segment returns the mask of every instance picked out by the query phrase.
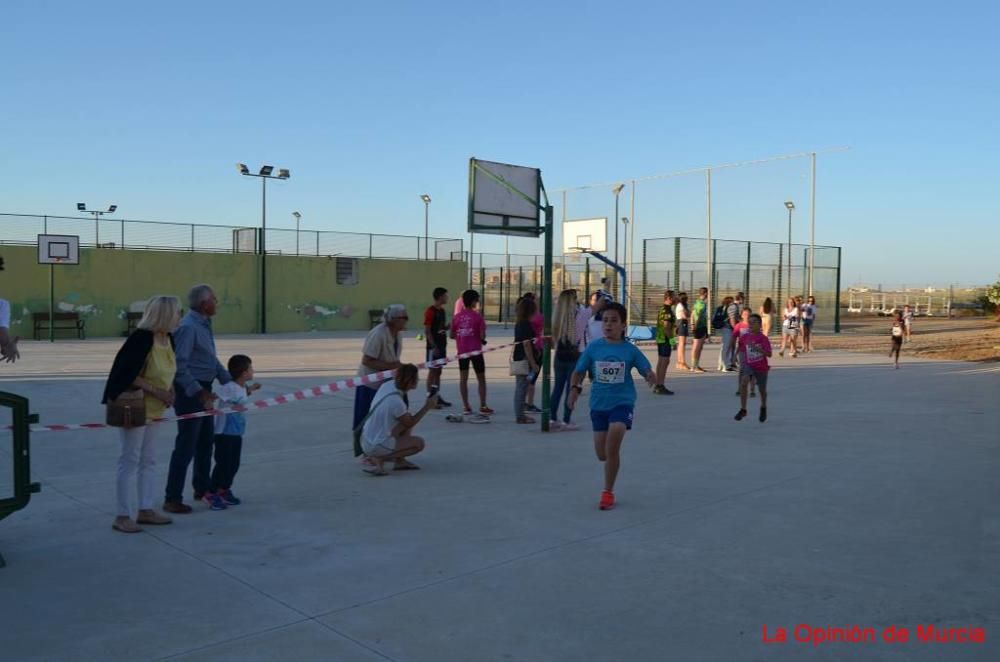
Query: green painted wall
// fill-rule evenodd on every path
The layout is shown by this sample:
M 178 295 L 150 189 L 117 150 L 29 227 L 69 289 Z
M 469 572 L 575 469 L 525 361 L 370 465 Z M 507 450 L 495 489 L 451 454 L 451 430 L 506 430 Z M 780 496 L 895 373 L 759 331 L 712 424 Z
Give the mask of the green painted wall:
M 357 285 L 336 285 L 336 258 L 318 257 L 268 256 L 268 330 L 278 331 L 368 329 L 369 309 L 381 309 L 392 303 L 401 303 L 407 306 L 411 321 L 410 328 L 418 328 L 422 323 L 423 310 L 430 304 L 432 291 L 437 285 L 447 288 L 453 301 L 465 288 L 467 269 L 464 262 L 448 262 L 404 260 L 358 260 L 359 278 Z
M 83 249 L 79 266 L 55 266 L 55 310 L 77 312 L 86 319 L 87 337 L 118 336 L 126 329 L 125 311 L 142 309 L 142 304 L 153 294 L 171 294 L 183 299 L 191 285 L 203 282 L 213 285 L 221 302 L 214 323 L 217 333 L 254 333 L 259 325 L 259 261 L 256 255 Z M 457 295 L 465 285 L 465 263 L 391 260 L 359 260 L 359 283 L 352 286 L 336 284 L 336 260 L 324 257 L 268 256 L 268 330 L 274 332 L 368 328 L 368 310 L 392 303 L 405 303 L 411 310 L 411 318 L 417 320 L 430 298 L 430 291 L 439 284 Z M 0 273 L 0 296 L 11 302 L 12 332 L 25 338 L 32 337 L 31 312 L 47 312 L 49 307 L 49 267 L 37 264 L 37 248 L 30 246 L 1 246 L 0 253 L 6 261 L 6 270 Z M 70 337 L 65 330 L 56 337 Z

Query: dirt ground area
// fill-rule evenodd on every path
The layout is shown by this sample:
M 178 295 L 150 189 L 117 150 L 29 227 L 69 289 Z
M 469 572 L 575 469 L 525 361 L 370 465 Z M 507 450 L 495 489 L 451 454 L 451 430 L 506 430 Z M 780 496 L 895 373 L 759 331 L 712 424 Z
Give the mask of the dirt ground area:
M 904 344 L 902 353 L 932 359 L 990 362 L 1000 361 L 1000 325 L 992 317 L 958 318 L 950 320 L 942 318 L 921 317 L 914 321 L 912 341 Z M 850 317 L 842 318 L 842 333 L 838 335 L 817 334 L 813 346 L 817 349 L 839 349 L 852 351 L 889 354 L 891 318 L 885 317 Z

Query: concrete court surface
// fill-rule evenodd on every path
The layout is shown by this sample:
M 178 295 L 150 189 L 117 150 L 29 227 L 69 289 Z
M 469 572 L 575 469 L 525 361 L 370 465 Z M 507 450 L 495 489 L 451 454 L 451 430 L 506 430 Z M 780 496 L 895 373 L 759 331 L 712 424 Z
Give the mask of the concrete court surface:
M 615 511 L 597 510 L 602 468 L 593 456 L 586 405 L 576 413 L 582 432 L 548 434 L 513 424 L 506 351 L 489 354 L 490 403 L 500 412 L 490 425 L 452 424 L 436 411 L 419 427 L 430 447 L 415 460 L 424 470 L 375 479 L 360 473 L 349 449 L 350 393 L 250 413 L 243 462 L 234 490 L 245 504 L 219 513 L 204 508 L 132 537 L 112 531 L 114 473 L 118 444 L 115 430 L 35 433 L 32 438 L 33 478 L 43 484 L 27 508 L 0 522 L 0 548 L 9 566 L 0 570 L 0 659 L 7 660 L 764 660 L 1000 660 L 1000 440 L 997 429 L 1000 377 L 997 365 L 909 360 L 904 352 L 902 369 L 894 371 L 885 357 L 829 352 L 772 361 L 770 419 L 760 425 L 754 400 L 747 420 L 736 423 L 735 376 L 717 373 L 669 375 L 676 396 L 654 396 L 641 386 L 634 429 L 626 439 Z M 99 393 L 119 339 L 22 344 L 23 361 L 0 368 L 0 389 L 27 395 L 44 423 L 100 421 Z M 220 337 L 220 355 L 243 351 L 255 357 L 263 397 L 322 383 L 354 372 L 362 334 Z M 984 627 L 986 643 L 762 643 L 762 628 L 798 626 L 895 626 Z M 164 482 L 174 429 L 167 424 L 159 440 L 158 478 Z M 447 368 L 443 393 L 457 402 L 457 369 Z M 408 333 L 406 358 L 419 361 L 422 345 Z M 0 469 L 9 473 L 9 437 L 3 437 Z M 704 362 L 714 369 L 717 345 Z

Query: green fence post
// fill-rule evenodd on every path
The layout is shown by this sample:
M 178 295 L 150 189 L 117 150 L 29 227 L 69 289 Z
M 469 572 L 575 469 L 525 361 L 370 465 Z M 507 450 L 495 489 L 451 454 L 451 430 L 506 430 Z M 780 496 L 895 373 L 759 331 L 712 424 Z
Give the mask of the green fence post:
M 677 291 L 681 290 L 680 289 L 681 249 L 680 251 L 681 243 L 680 238 L 676 237 L 674 243 L 674 276 L 675 280 L 673 289 Z
M 841 295 L 841 256 L 842 248 L 838 247 L 837 252 L 838 257 L 837 262 L 835 296 L 835 326 L 834 331 L 839 334 L 841 332 L 840 317 Z
M 783 244 L 779 244 L 778 264 L 777 275 L 777 302 L 774 302 L 778 311 L 784 310 L 784 302 L 782 298 L 783 274 Z
M 589 306 L 591 292 L 590 287 L 591 283 L 590 270 L 590 263 L 589 258 L 585 258 L 585 301 Z
M 648 275 L 647 268 L 647 240 L 644 239 L 642 243 L 642 282 L 640 287 L 641 299 L 640 313 L 642 326 L 646 324 L 647 290 L 647 279 Z
M 499 294 L 498 317 L 497 319 L 498 323 L 505 321 L 504 298 L 504 268 L 500 266 L 500 283 Z
M 747 254 L 745 274 L 743 289 L 745 297 L 745 305 L 750 306 L 750 302 L 751 298 L 750 293 L 750 280 L 751 258 L 751 254 L 752 242 L 748 241 L 747 244 Z

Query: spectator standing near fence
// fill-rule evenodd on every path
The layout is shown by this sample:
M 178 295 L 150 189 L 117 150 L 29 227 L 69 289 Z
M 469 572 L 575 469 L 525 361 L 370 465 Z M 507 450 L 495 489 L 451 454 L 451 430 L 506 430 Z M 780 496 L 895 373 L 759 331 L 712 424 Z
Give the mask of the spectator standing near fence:
M 675 313 L 678 342 L 677 347 L 677 357 L 676 368 L 679 370 L 687 370 L 688 366 L 686 362 L 686 345 L 689 334 L 689 320 L 690 312 L 687 301 L 687 294 L 684 292 L 680 292 L 675 307 Z
M 727 296 L 722 299 L 719 305 L 713 313 L 712 320 L 712 328 L 717 331 L 721 338 L 720 350 L 717 359 L 717 371 L 725 371 L 726 366 L 725 359 L 726 349 L 731 340 L 732 331 L 727 314 L 727 310 L 729 306 L 733 301 L 733 297 Z
M 202 284 L 192 287 L 188 295 L 189 312 L 182 320 L 174 335 L 176 359 L 175 394 L 174 408 L 177 414 L 189 414 L 212 409 L 215 398 L 211 387 L 214 381 L 225 384 L 231 381 L 229 373 L 217 358 L 211 319 L 217 312 L 217 298 L 210 285 Z M 214 419 L 210 416 L 177 421 L 178 432 L 170 462 L 163 510 L 177 514 L 191 513 L 191 507 L 183 503 L 183 490 L 188 467 L 193 462 L 192 479 L 195 500 L 204 500 L 212 510 L 222 510 L 226 506 L 210 489 L 210 471 L 214 440 Z
M 656 384 L 653 392 L 658 395 L 672 395 L 675 393 L 665 387 L 665 378 L 669 365 L 673 347 L 677 344 L 674 305 L 675 305 L 674 294 L 673 290 L 665 290 L 663 304 L 657 315 L 656 333 L 655 338 L 657 345 Z
M 172 331 L 178 324 L 180 306 L 177 297 L 155 296 L 149 300 L 135 331 L 128 337 L 116 355 L 104 389 L 102 404 L 108 404 L 127 391 L 142 389 L 145 419 L 143 426 L 119 428 L 121 450 L 117 465 L 116 496 L 116 517 L 111 527 L 125 533 L 141 532 L 140 524 L 167 525 L 173 520 L 153 510 L 156 456 L 155 440 L 162 424 L 152 420 L 163 416 L 167 408 L 173 405 L 175 397 L 174 384 L 176 361 Z M 138 506 L 132 495 L 138 487 Z
M 442 287 L 437 287 L 432 291 L 433 303 L 426 309 L 423 320 L 426 340 L 426 362 L 436 361 L 446 358 L 448 326 L 446 319 L 445 306 L 448 301 L 448 291 Z M 440 383 L 443 366 L 428 368 L 427 385 L 427 392 L 428 398 L 440 389 Z M 437 408 L 452 407 L 451 403 L 439 396 L 437 400 Z
M 401 331 L 405 329 L 409 318 L 405 307 L 401 304 L 392 304 L 383 311 L 383 321 L 368 332 L 364 342 L 361 362 L 357 372 L 357 376 L 364 376 L 372 373 L 397 369 L 401 365 L 402 345 Z M 358 428 L 367 415 L 371 405 L 379 388 L 386 380 L 356 387 L 355 394 L 352 430 Z M 361 455 L 361 449 L 355 447 L 355 455 Z
M 759 310 L 759 314 L 762 319 L 762 332 L 765 336 L 769 336 L 772 328 L 774 315 L 774 305 L 772 299 L 766 296 Z
M 551 412 L 550 417 L 552 430 L 561 430 L 574 431 L 580 428 L 571 422 L 572 411 L 569 405 L 569 382 L 580 354 L 576 333 L 577 290 L 570 289 L 562 291 L 555 306 L 553 330 L 553 344 L 555 348 L 554 372 L 555 376 L 550 402 Z M 566 396 L 562 420 L 560 423 L 558 415 L 559 404 L 564 392 Z
M 10 325 L 10 304 L 6 299 L 0 298 L 0 361 L 14 363 L 19 357 L 19 352 L 17 346 L 20 337 L 10 335 L 9 329 Z M 4 271 L 4 260 L 0 255 L 0 271 Z
M 804 352 L 812 352 L 812 330 L 815 322 L 817 311 L 814 296 L 809 296 L 806 301 L 801 306 L 802 328 L 802 346 Z
M 738 292 L 737 294 L 726 307 L 726 316 L 730 332 L 728 341 L 723 348 L 723 361 L 726 371 L 735 371 L 737 339 L 731 331 L 740 321 L 741 317 L 741 312 L 744 307 L 743 302 L 743 292 Z
M 708 289 L 703 287 L 699 289 L 699 295 L 692 307 L 691 331 L 693 335 L 692 360 L 691 371 L 703 373 L 706 371 L 700 366 L 700 360 L 703 348 L 709 333 L 709 323 L 710 311 L 708 305 Z
M 796 346 L 800 323 L 800 311 L 798 305 L 793 297 L 789 297 L 786 303 L 785 309 L 783 313 L 782 334 L 782 340 L 779 355 L 783 357 L 786 346 L 786 344 L 790 346 L 791 357 L 797 357 L 797 350 Z

